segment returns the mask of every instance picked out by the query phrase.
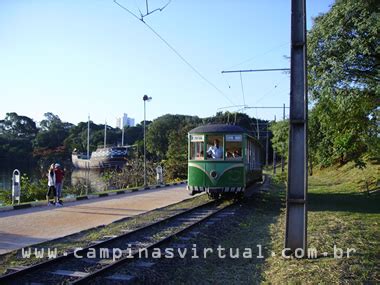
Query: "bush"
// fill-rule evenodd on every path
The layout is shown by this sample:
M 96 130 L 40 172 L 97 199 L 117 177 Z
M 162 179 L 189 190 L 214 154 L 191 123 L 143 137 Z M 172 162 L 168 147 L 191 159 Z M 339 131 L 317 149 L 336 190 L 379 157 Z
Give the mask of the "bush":
M 43 178 L 38 180 L 39 181 L 33 181 L 25 174 L 24 173 L 21 177 L 21 202 L 28 202 L 40 200 L 44 200 L 46 199 L 47 187 L 47 178 Z

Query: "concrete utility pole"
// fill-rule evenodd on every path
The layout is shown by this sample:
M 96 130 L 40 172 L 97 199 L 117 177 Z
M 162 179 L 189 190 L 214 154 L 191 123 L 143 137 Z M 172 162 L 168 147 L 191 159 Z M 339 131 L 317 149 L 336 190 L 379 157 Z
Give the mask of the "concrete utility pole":
M 289 135 L 288 175 L 286 219 L 285 249 L 289 253 L 293 253 L 298 249 L 307 250 L 307 210 L 306 206 L 307 196 L 307 91 L 306 48 L 306 0 L 292 0 L 291 15 L 291 82 L 290 105 L 290 113 L 289 120 L 290 124 Z
M 256 118 L 257 130 L 257 139 L 260 140 L 260 130 L 257 116 Z
M 281 155 L 281 172 L 284 173 L 284 154 L 283 152 Z M 283 120 L 285 123 L 285 104 L 283 104 Z M 282 149 L 284 153 L 284 151 L 285 145 L 286 144 L 282 143 Z
M 268 167 L 269 149 L 269 133 L 268 128 L 268 124 L 267 122 L 266 129 L 266 167 Z

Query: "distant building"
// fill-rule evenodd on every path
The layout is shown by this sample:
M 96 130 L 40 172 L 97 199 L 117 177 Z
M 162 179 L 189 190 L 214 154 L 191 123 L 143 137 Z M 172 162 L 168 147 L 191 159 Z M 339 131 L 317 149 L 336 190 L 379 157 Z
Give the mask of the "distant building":
M 121 118 L 116 118 L 116 128 L 117 128 L 121 129 Z
M 131 118 L 130 119 L 126 113 L 124 113 L 122 118 L 116 118 L 116 127 L 121 129 L 123 125 L 123 127 L 128 126 L 132 127 L 135 126 L 135 119 Z

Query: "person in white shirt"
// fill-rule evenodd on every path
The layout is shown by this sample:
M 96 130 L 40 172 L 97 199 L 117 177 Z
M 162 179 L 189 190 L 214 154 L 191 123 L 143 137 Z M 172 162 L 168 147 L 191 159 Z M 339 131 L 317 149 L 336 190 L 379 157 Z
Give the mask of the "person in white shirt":
M 210 157 L 214 159 L 219 159 L 223 158 L 223 151 L 221 147 L 219 145 L 219 140 L 217 139 L 214 140 L 214 145 L 210 147 L 208 151 L 207 150 L 208 157 Z
M 48 206 L 53 205 L 50 201 L 50 197 L 52 193 L 54 196 L 54 204 L 58 203 L 57 202 L 56 190 L 55 189 L 56 179 L 54 169 L 54 164 L 52 164 L 49 169 L 47 176 L 48 176 L 48 191 L 46 197 Z

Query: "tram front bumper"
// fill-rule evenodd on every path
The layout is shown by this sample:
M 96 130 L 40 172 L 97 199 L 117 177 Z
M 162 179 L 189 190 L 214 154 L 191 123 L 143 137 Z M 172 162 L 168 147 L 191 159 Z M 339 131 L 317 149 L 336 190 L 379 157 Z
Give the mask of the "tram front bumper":
M 194 186 L 188 185 L 187 188 L 188 191 L 193 192 L 198 192 L 217 193 L 236 193 L 243 192 L 245 189 L 245 187 L 210 187 Z

